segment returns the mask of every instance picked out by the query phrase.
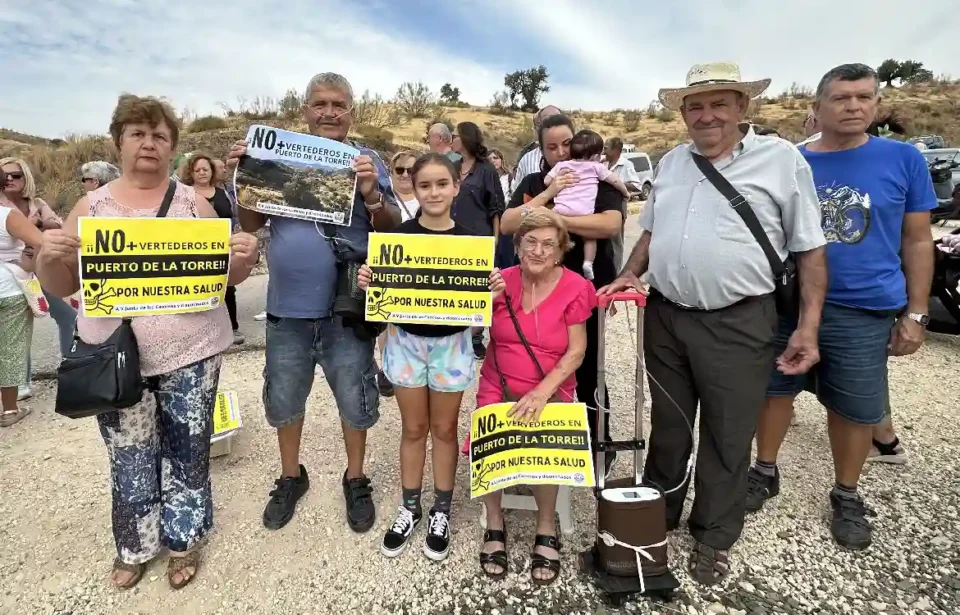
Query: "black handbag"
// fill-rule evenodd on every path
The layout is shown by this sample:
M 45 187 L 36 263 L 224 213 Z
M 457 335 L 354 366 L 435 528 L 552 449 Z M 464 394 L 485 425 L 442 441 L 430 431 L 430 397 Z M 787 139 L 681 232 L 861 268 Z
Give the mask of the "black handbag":
M 798 317 L 800 301 L 796 264 L 792 254 L 788 254 L 786 260 L 781 260 L 748 202 L 711 162 L 701 155 L 692 153 L 694 161 L 707 180 L 726 198 L 733 209 L 740 216 L 763 251 L 771 267 L 775 285 L 774 295 L 778 314 L 789 317 Z
M 93 416 L 133 406 L 140 402 L 147 387 L 140 370 L 139 349 L 130 318 L 125 318 L 107 340 L 99 344 L 89 344 L 83 341 L 75 328 L 73 343 L 60 362 L 57 373 L 57 392 L 55 408 L 56 413 L 72 419 Z M 172 179 L 156 217 L 166 217 L 176 190 L 176 183 Z

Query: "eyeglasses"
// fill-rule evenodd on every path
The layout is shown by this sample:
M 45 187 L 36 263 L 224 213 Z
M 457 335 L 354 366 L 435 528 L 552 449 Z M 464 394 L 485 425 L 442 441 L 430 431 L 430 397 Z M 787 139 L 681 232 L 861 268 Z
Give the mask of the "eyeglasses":
M 99 181 L 95 178 L 89 177 L 85 177 L 80 180 L 83 182 L 94 182 Z
M 21 172 L 15 172 L 11 173 L 6 173 L 5 175 L 7 180 L 19 180 L 24 178 L 24 174 Z
M 412 167 L 395 166 L 394 173 L 399 176 L 412 172 Z
M 522 249 L 527 252 L 535 252 L 538 246 L 545 252 L 549 252 L 558 249 L 558 243 L 553 240 L 538 241 L 537 239 L 528 236 L 523 238 L 521 245 Z

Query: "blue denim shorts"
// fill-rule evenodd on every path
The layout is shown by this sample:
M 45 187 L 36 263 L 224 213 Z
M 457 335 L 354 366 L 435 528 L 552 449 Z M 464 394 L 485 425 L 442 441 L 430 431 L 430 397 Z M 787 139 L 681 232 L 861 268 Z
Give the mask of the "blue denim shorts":
M 306 403 L 312 389 L 317 365 L 321 367 L 325 378 L 333 393 L 342 420 L 349 426 L 358 430 L 365 430 L 374 426 L 379 417 L 379 395 L 376 383 L 377 369 L 374 359 L 374 340 L 360 340 L 350 328 L 345 328 L 340 317 L 313 319 L 279 318 L 268 313 L 266 323 L 266 359 L 264 371 L 263 399 L 268 423 L 275 428 L 286 426 L 304 418 Z
M 815 394 L 822 405 L 839 416 L 853 423 L 873 425 L 881 422 L 888 409 L 887 367 L 889 337 L 897 316 L 891 312 L 875 312 L 845 307 L 827 303 L 824 307 L 819 332 L 820 361 L 806 374 L 798 376 L 785 376 L 774 368 L 768 386 L 767 395 L 771 397 L 795 396 L 804 390 Z M 782 353 L 796 327 L 796 320 L 780 319 L 775 340 L 776 357 Z

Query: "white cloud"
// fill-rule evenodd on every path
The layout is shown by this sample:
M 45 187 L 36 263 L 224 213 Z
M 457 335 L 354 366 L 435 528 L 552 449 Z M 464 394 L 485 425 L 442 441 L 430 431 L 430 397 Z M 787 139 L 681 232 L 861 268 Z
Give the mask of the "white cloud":
M 902 0 L 814 0 L 772 3 L 758 0 L 693 0 L 655 5 L 624 0 L 588 3 L 581 0 L 472 0 L 451 6 L 462 13 L 448 29 L 459 36 L 455 50 L 442 47 L 430 33 L 403 32 L 373 12 L 362 13 L 349 2 L 290 0 L 274 5 L 252 0 L 234 0 L 230 3 L 173 1 L 93 0 L 81 4 L 64 0 L 7 7 L 0 13 L 0 57 L 4 58 L 3 96 L 0 100 L 0 124 L 8 128 L 52 137 L 71 132 L 105 132 L 116 97 L 121 91 L 168 96 L 178 107 L 201 113 L 216 112 L 218 100 L 236 105 L 237 97 L 280 96 L 289 87 L 301 88 L 313 73 L 330 70 L 347 75 L 358 94 L 366 88 L 390 97 L 402 81 L 422 80 L 436 90 L 447 81 L 460 87 L 463 99 L 482 103 L 503 86 L 503 73 L 543 62 L 551 72 L 551 91 L 543 99 L 566 108 L 645 107 L 660 87 L 681 85 L 691 63 L 724 59 L 740 63 L 745 78 L 773 77 L 773 92 L 787 88 L 794 81 L 813 87 L 825 70 L 839 63 L 858 61 L 875 64 L 888 57 L 919 60 L 936 73 L 960 74 L 960 61 L 947 26 L 956 15 L 956 0 L 923 0 L 904 8 Z M 507 52 L 511 66 L 475 58 L 473 39 L 495 37 L 497 47 Z M 424 6 L 409 4 L 407 10 L 426 12 Z M 525 54 L 510 55 L 514 48 L 524 48 Z
M 117 0 L 90 2 L 81 13 L 49 5 L 0 13 L 0 27 L 19 30 L 32 45 L 28 54 L 21 54 L 15 74 L 4 76 L 4 94 L 0 102 L 0 124 L 19 131 L 55 137 L 68 132 L 105 132 L 118 95 L 123 91 L 166 96 L 179 108 L 187 107 L 198 113 L 218 112 L 217 101 L 224 101 L 236 108 L 238 97 L 280 96 L 290 87 L 301 90 L 313 74 L 324 71 L 342 72 L 351 82 L 358 95 L 367 88 L 390 97 L 403 81 L 421 79 L 436 91 L 445 82 L 465 82 L 464 74 L 470 74 L 469 82 L 460 86 L 465 95 L 488 100 L 492 91 L 502 84 L 502 72 L 440 50 L 426 41 L 401 38 L 361 22 L 343 10 L 344 2 L 287 2 L 273 10 L 265 3 L 249 0 L 235 0 L 227 11 L 211 2 L 182 4 L 190 8 Z M 4 46 L 13 44 L 0 35 L 0 57 L 9 57 Z

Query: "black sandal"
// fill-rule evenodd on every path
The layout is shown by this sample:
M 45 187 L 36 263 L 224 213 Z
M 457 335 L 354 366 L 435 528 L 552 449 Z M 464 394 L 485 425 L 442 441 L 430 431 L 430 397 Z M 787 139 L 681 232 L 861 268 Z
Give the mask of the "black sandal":
M 704 586 L 710 586 L 722 582 L 729 574 L 731 570 L 727 551 L 714 549 L 697 541 L 691 552 L 688 564 L 688 572 L 693 579 Z
M 551 559 L 534 551 L 531 554 L 531 578 L 534 584 L 538 586 L 544 586 L 549 585 L 556 581 L 560 574 L 561 566 L 561 561 L 559 558 L 555 559 Z M 537 534 L 535 537 L 534 549 L 538 546 L 550 548 L 555 550 L 559 553 L 561 549 L 560 540 L 555 536 Z M 546 579 L 540 579 L 532 574 L 538 570 L 547 570 L 553 572 L 553 576 Z
M 506 549 L 502 549 L 490 553 L 480 552 L 479 559 L 481 568 L 486 575 L 491 579 L 496 581 L 504 579 L 508 572 L 508 558 Z M 483 539 L 484 545 L 491 542 L 500 542 L 506 545 L 506 527 L 502 530 L 489 529 L 484 532 Z M 503 569 L 498 573 L 494 573 L 487 569 L 487 565 L 494 565 Z

